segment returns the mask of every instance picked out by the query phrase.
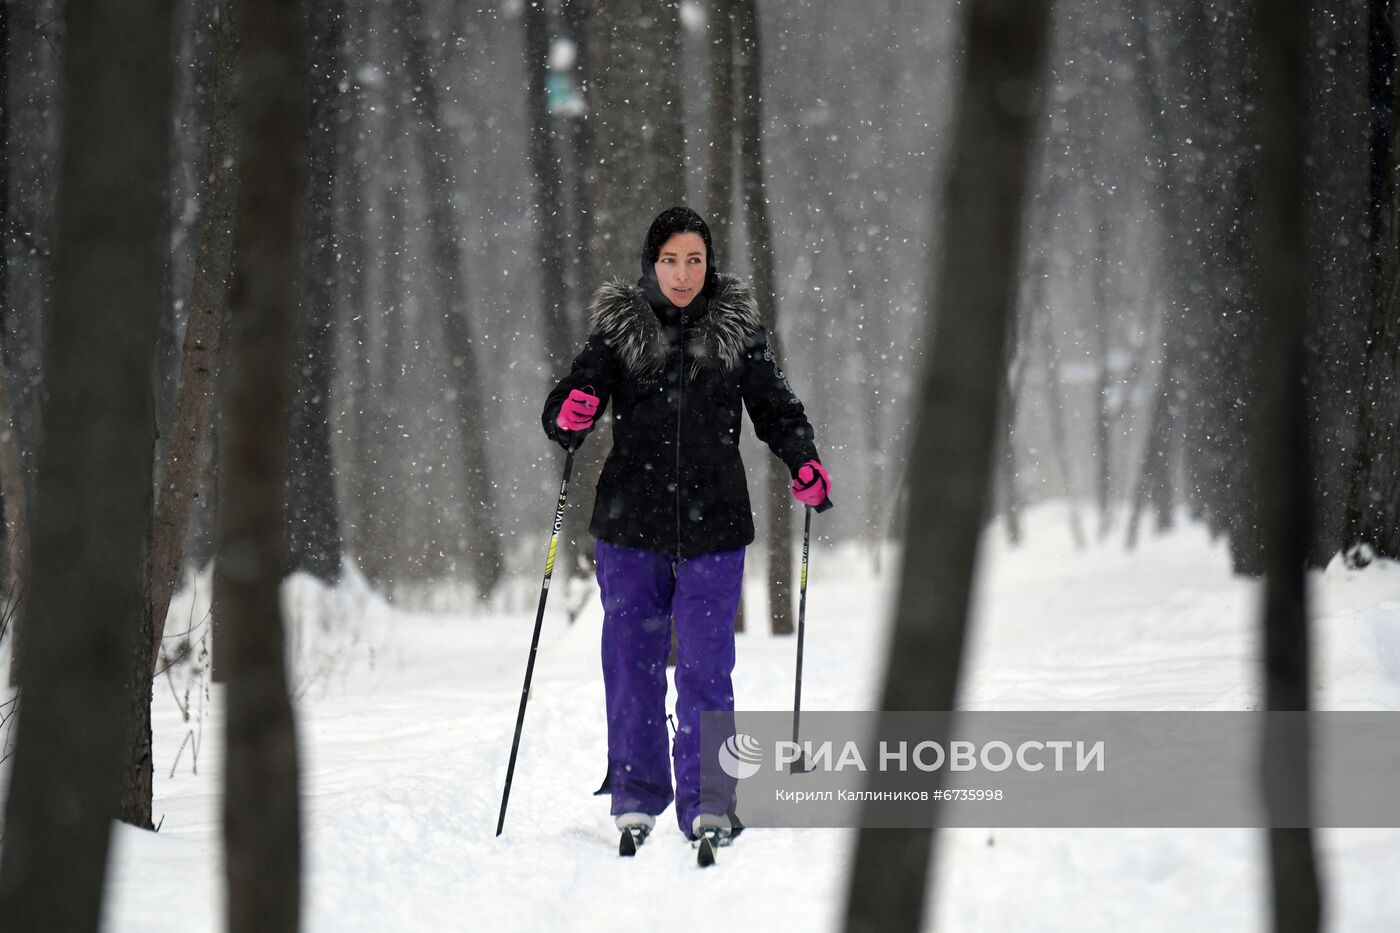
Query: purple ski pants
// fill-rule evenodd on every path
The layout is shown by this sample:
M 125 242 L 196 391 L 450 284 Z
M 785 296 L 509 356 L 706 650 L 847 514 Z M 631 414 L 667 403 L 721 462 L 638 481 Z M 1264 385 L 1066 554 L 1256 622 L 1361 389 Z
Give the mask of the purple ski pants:
M 693 818 L 700 813 L 727 814 L 732 802 L 733 786 L 701 787 L 700 714 L 706 711 L 734 711 L 731 675 L 735 661 L 733 622 L 739 606 L 745 552 L 743 548 L 684 558 L 596 541 L 597 575 L 605 614 L 601 650 L 607 709 L 609 766 L 613 815 L 634 811 L 657 815 L 674 799 L 681 832 L 689 836 Z M 678 725 L 674 745 L 675 791 L 673 796 L 667 751 L 666 694 L 671 621 L 674 617 L 678 643 L 676 673 Z

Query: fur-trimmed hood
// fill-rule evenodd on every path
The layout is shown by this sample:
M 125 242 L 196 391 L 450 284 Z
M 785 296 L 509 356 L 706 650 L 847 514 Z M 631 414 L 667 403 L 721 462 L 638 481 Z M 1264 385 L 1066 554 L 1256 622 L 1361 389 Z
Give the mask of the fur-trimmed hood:
M 665 363 L 668 347 L 660 322 L 639 285 L 616 278 L 598 287 L 590 307 L 590 329 L 608 339 L 631 376 L 645 378 L 660 372 Z M 750 336 L 762 326 L 753 292 L 736 276 L 720 273 L 713 293 L 708 299 L 707 313 L 686 330 L 686 352 L 690 359 L 689 374 L 693 377 L 705 366 L 730 372 L 739 364 Z

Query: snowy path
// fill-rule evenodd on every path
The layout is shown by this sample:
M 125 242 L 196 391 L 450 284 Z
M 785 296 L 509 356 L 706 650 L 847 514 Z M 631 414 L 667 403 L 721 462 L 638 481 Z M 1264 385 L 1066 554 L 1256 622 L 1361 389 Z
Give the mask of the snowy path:
M 395 613 L 373 600 L 362 610 L 396 633 L 392 650 L 319 683 L 299 704 L 308 843 L 307 928 L 314 931 L 591 930 L 614 932 L 674 926 L 698 910 L 710 929 L 823 930 L 839 928 L 853 831 L 754 829 L 722 854 L 718 870 L 700 872 L 669 811 L 635 860 L 619 860 L 605 800 L 589 796 L 603 775 L 605 745 L 597 648 L 601 609 L 594 603 L 571 629 L 553 612 L 547 620 L 505 834 L 496 840 L 494 828 L 533 612 L 472 619 Z M 1074 553 L 1057 510 L 1033 513 L 1027 548 L 1010 550 L 994 535 L 978 599 L 978 631 L 971 644 L 964 702 L 983 709 L 1241 709 L 1255 706 L 1253 588 L 1229 576 L 1225 556 L 1193 529 L 1148 543 L 1134 555 L 1099 549 Z M 1260 930 L 1264 926 L 1262 833 L 1227 830 L 1004 830 L 956 830 L 943 833 L 932 914 L 939 930 Z M 210 715 L 195 776 L 187 748 L 173 778 L 166 778 L 186 730 L 170 691 L 157 691 L 157 816 L 165 821 L 159 835 L 118 828 L 109 931 L 219 930 L 221 887 L 217 857 L 219 744 Z M 1352 575 L 1335 567 L 1316 578 L 1322 709 L 1400 709 L 1400 568 L 1390 564 Z M 889 576 L 876 581 L 856 553 L 815 550 L 804 683 L 804 708 L 867 709 L 875 693 L 886 632 Z M 1332 930 L 1392 930 L 1400 919 L 1400 831 L 1327 831 L 1321 836 Z M 736 691 L 743 708 L 790 708 L 794 643 L 757 634 L 740 635 Z M 762 604 L 750 596 L 749 619 L 762 619 Z

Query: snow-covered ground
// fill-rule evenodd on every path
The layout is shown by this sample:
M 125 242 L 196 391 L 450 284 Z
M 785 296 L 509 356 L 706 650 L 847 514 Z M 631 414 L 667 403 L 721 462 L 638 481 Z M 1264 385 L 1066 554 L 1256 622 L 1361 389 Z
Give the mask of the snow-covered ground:
M 605 746 L 597 647 L 602 614 L 595 597 L 572 627 L 557 607 L 547 616 L 505 834 L 493 833 L 531 629 L 536 581 L 520 581 L 513 610 L 484 617 L 398 611 L 351 583 L 326 603 L 306 581 L 292 581 L 288 599 L 304 607 L 325 605 L 313 627 L 338 646 L 328 657 L 302 633 L 299 712 L 307 835 L 306 928 L 313 931 L 592 930 L 616 933 L 698 922 L 708 929 L 812 930 L 839 929 L 854 831 L 754 829 L 722 853 L 717 870 L 700 871 L 668 812 L 636 859 L 620 860 L 605 798 L 590 796 L 604 774 Z M 1025 546 L 1010 549 L 1000 533 L 988 537 L 963 703 L 981 709 L 1249 709 L 1258 703 L 1256 587 L 1231 576 L 1224 552 L 1190 526 L 1125 553 L 1117 542 L 1080 553 L 1072 549 L 1062 508 L 1051 506 L 1030 513 Z M 1263 833 L 1237 830 L 966 830 L 943 831 L 927 917 L 939 930 L 1262 930 L 1266 921 Z M 156 693 L 157 834 L 118 827 L 109 886 L 108 931 L 199 931 L 221 929 L 218 790 L 221 761 L 218 689 L 210 692 L 202 721 L 185 722 L 178 683 Z M 1313 576 L 1319 709 L 1400 709 L 1400 565 L 1382 564 L 1354 574 L 1337 565 Z M 894 562 L 877 578 L 868 554 L 814 548 L 804 675 L 804 709 L 869 709 L 882 671 Z M 1400 929 L 1400 829 L 1320 833 L 1329 929 L 1351 931 Z M 794 641 L 752 632 L 740 636 L 735 690 L 742 709 L 785 709 L 791 704 Z M 751 629 L 764 617 L 760 586 L 751 586 L 748 607 Z M 182 741 L 200 731 L 198 759 Z

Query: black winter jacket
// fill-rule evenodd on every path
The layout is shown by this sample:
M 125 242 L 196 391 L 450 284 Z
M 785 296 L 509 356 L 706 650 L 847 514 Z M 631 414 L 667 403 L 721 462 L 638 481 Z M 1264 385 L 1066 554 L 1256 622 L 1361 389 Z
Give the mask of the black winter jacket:
M 600 478 L 589 532 L 610 543 L 685 557 L 742 547 L 754 541 L 754 530 L 739 443 L 742 405 L 747 406 L 757 434 L 794 474 L 803 463 L 818 458 L 811 425 L 775 360 L 750 290 L 734 276 L 722 274 L 684 310 L 662 299 L 650 303 L 642 287 L 615 280 L 598 289 L 591 307 L 591 335 L 566 377 L 548 395 L 541 418 L 548 436 L 566 446 L 580 438 L 554 424 L 569 391 L 582 388 L 600 397 L 599 418 L 612 402 L 613 444 Z

